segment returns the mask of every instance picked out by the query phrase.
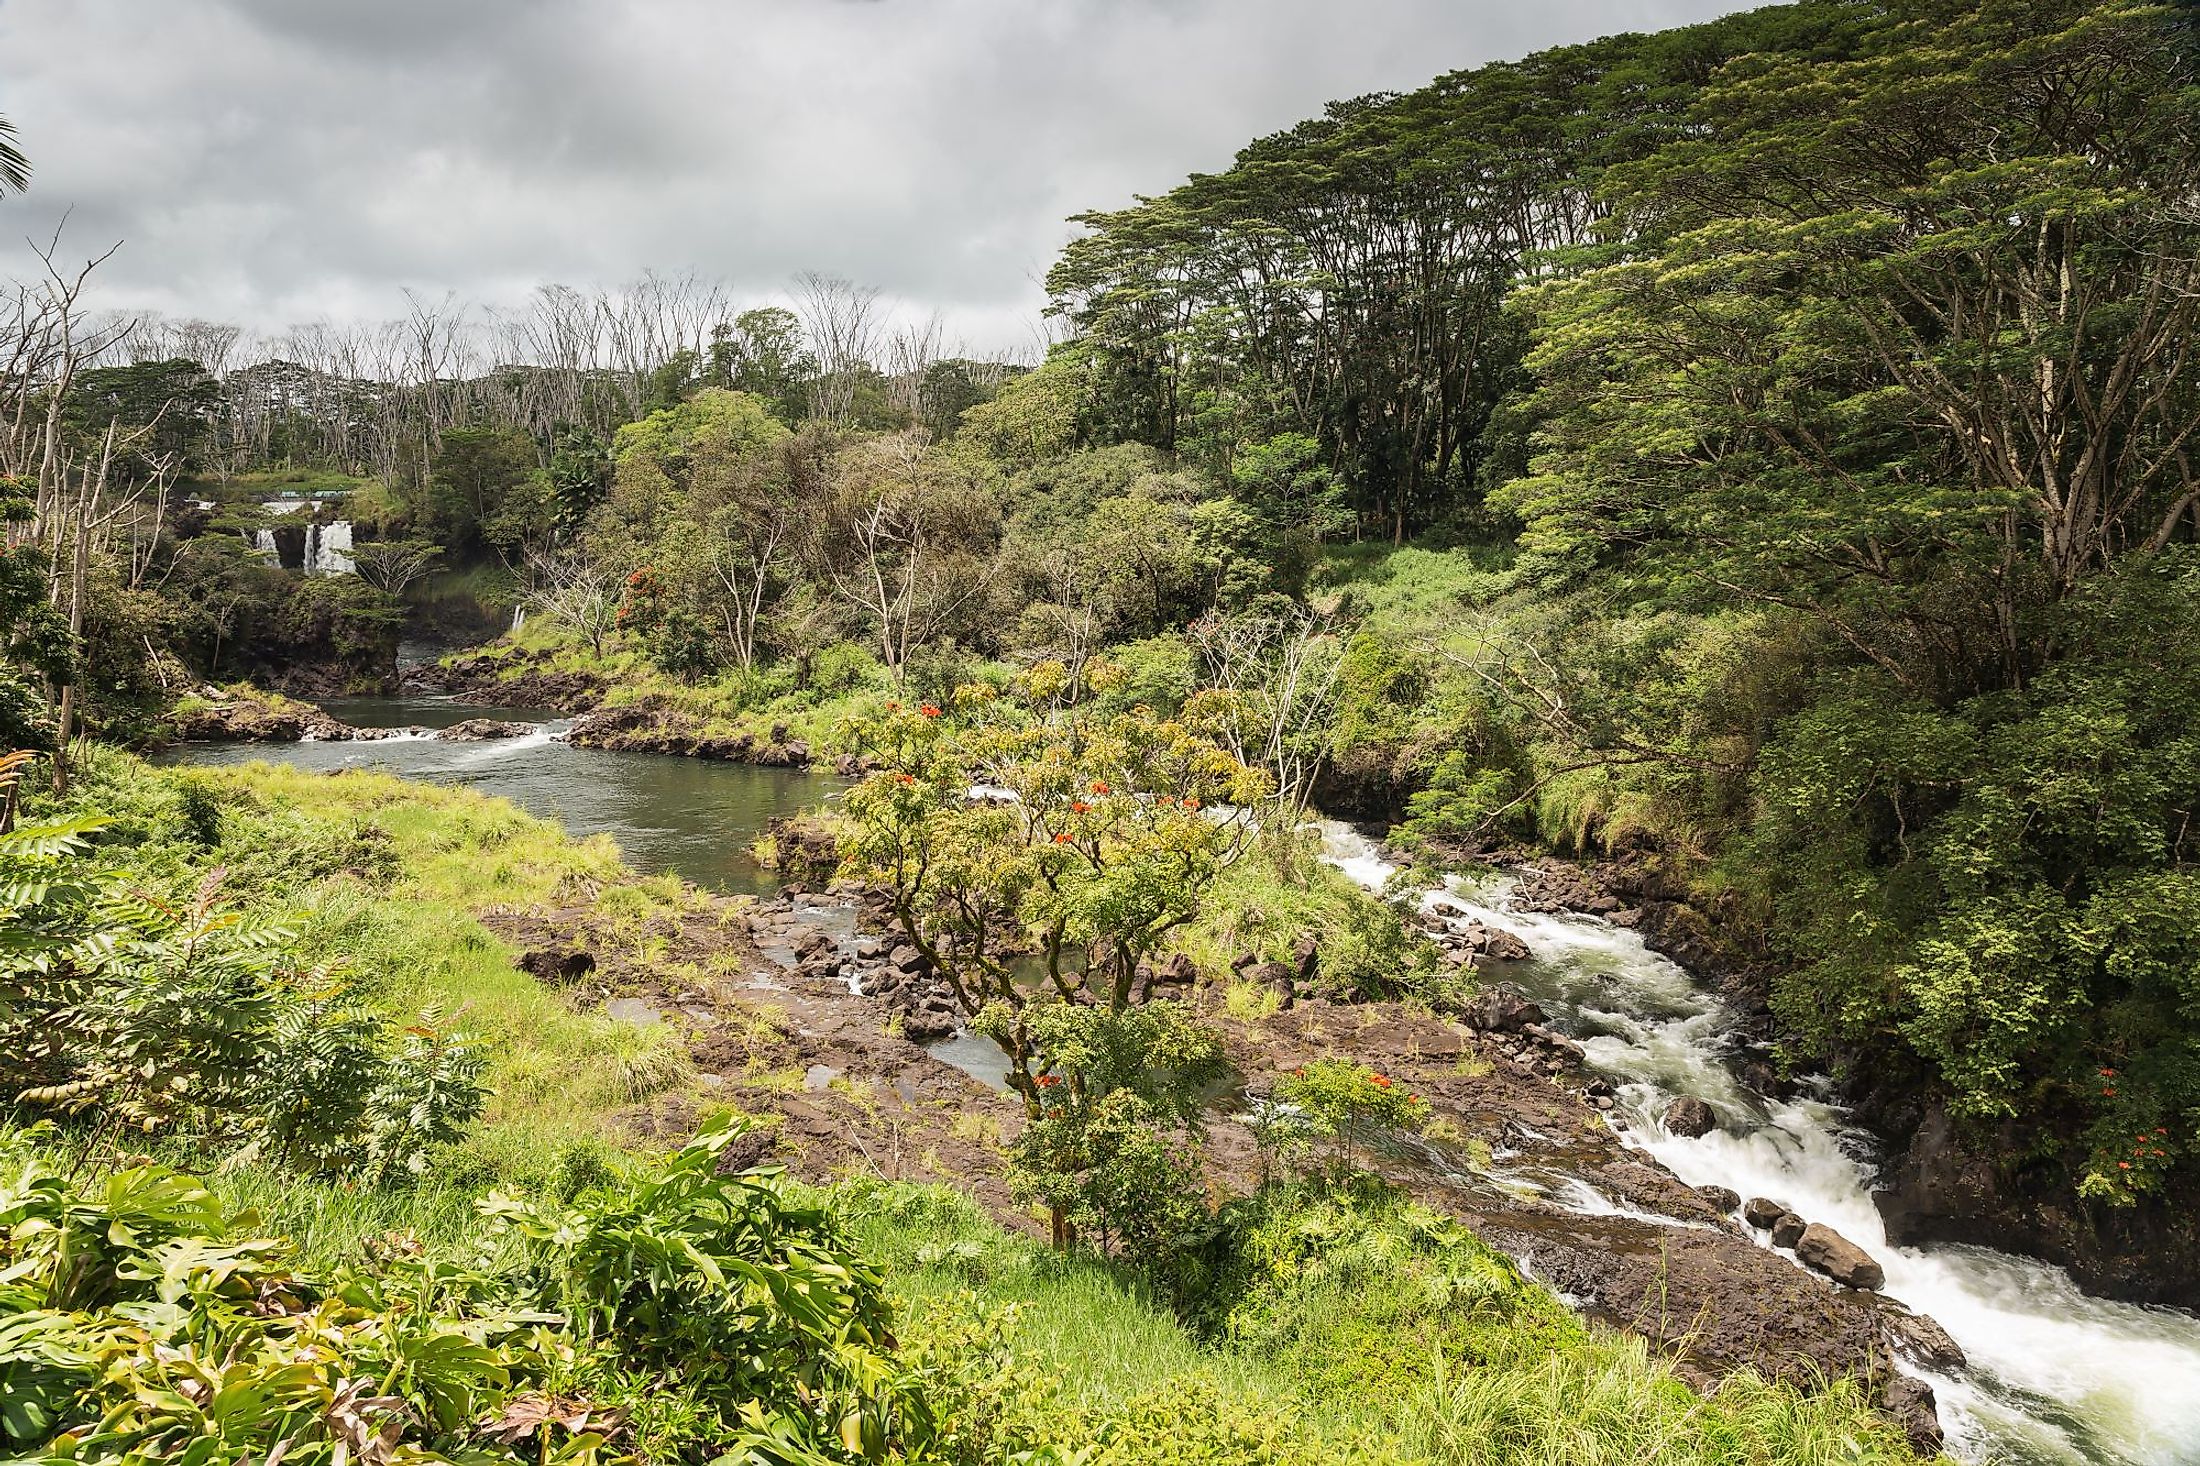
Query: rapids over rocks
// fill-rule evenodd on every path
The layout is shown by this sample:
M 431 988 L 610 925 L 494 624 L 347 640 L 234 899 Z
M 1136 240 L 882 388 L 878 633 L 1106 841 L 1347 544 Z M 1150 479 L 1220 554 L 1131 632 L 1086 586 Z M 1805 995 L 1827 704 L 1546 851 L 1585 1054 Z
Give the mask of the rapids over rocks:
M 1627 1139 L 1692 1185 L 1727 1187 L 1744 1198 L 1768 1197 L 1858 1243 L 1885 1267 L 1885 1294 L 1938 1321 L 1964 1350 L 1967 1366 L 1924 1375 L 1935 1388 L 1951 1454 L 1977 1461 L 2167 1463 L 2200 1461 L 2200 1317 L 2086 1296 L 2060 1269 L 1980 1247 L 1891 1247 L 1870 1194 L 1875 1171 L 1871 1138 L 1846 1125 L 1840 1110 L 1806 1089 L 1790 1100 L 1758 1094 L 1738 1079 L 1738 1027 L 1722 1003 L 1675 963 L 1649 950 L 1638 935 L 1589 915 L 1527 913 L 1509 907 L 1514 878 L 1498 875 L 1476 883 L 1454 879 L 1417 896 L 1424 914 L 1455 923 L 1475 922 L 1517 936 L 1530 954 L 1505 972 L 1584 1048 L 1587 1064 L 1615 1085 L 1614 1121 Z M 1338 822 L 1321 825 L 1326 857 L 1360 884 L 1380 891 L 1397 870 L 1365 836 Z M 1669 1106 L 1685 1097 L 1708 1103 L 1717 1124 L 1698 1137 L 1674 1133 L 1665 1123 Z

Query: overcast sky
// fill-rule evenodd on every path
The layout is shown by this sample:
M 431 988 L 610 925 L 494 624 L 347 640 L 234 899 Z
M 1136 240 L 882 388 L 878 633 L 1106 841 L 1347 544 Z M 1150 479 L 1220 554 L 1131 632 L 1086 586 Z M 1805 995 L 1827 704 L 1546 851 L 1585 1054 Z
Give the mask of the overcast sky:
M 1224 166 L 1242 143 L 1317 113 L 1326 100 L 1416 86 L 1442 72 L 1616 31 L 1663 28 L 1744 7 L 1712 0 L 266 0 L 0 0 L 0 105 L 37 170 L 30 195 L 0 200 L 0 276 L 34 268 L 22 245 L 72 208 L 65 251 L 78 256 L 124 241 L 101 275 L 100 304 L 230 320 L 264 332 L 316 317 L 392 317 L 402 287 L 512 304 L 539 283 L 614 284 L 650 267 L 722 276 L 743 298 L 780 296 L 798 270 L 838 272 L 947 317 L 949 339 L 987 350 L 1028 344 L 1043 295 L 1035 282 L 1071 231 L 1064 218 Z

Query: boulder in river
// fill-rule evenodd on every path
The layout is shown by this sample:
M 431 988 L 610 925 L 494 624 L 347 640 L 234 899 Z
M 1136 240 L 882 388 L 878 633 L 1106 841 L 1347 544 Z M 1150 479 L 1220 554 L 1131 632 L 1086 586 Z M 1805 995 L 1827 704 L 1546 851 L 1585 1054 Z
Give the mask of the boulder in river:
M 1473 954 L 1501 961 L 1527 960 L 1532 954 L 1526 943 L 1515 934 L 1479 921 L 1469 921 L 1456 931 L 1464 948 Z
M 1790 1209 L 1783 1203 L 1762 1197 L 1755 1197 L 1748 1200 L 1742 1208 L 1742 1214 L 1746 1223 L 1752 1227 L 1762 1229 L 1771 1227 L 1781 1216 L 1789 1213 Z
M 1483 992 L 1468 1003 L 1462 1016 L 1469 1026 L 1491 1032 L 1516 1032 L 1531 1024 L 1541 1024 L 1546 1016 L 1543 1010 L 1512 984 L 1498 984 Z
M 1874 1292 L 1884 1285 L 1884 1269 L 1860 1247 L 1821 1223 L 1811 1223 L 1802 1232 L 1794 1248 L 1799 1260 L 1844 1286 Z
M 1716 1185 L 1705 1185 L 1695 1188 L 1698 1194 L 1724 1214 L 1732 1215 L 1740 1206 L 1742 1199 L 1738 1193 L 1729 1188 Z
M 1770 1240 L 1776 1248 L 1794 1248 L 1808 1227 L 1803 1218 L 1791 1211 L 1774 1220 L 1770 1229 Z
M 468 742 L 499 740 L 526 736 L 535 730 L 535 725 L 525 722 L 478 718 L 468 719 L 439 730 L 435 736 L 442 741 Z
M 1698 1138 L 1708 1134 L 1717 1127 L 1717 1117 L 1711 1106 L 1700 1098 L 1686 1096 L 1675 1099 L 1667 1108 L 1663 1118 L 1667 1130 L 1674 1135 L 1686 1138 Z
M 1966 1367 L 1968 1361 L 1964 1350 L 1936 1320 L 1926 1315 L 1913 1313 L 1891 1299 L 1882 1301 L 1884 1329 L 1889 1343 L 1899 1353 L 1920 1365 L 1943 1372 Z

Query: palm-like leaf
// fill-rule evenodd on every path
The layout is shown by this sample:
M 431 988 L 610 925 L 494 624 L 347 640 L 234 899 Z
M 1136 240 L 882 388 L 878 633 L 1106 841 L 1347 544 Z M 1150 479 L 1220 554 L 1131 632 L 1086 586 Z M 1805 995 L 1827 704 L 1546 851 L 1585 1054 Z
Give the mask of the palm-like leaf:
M 21 192 L 28 188 L 32 169 L 29 161 L 14 142 L 15 128 L 4 118 L 0 118 L 0 192 L 11 190 Z

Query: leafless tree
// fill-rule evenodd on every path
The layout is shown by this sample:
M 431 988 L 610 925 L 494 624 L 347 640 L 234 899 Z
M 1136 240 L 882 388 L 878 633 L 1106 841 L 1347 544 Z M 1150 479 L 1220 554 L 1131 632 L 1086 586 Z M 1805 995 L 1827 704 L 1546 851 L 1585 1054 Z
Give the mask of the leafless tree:
M 1213 731 L 1242 762 L 1266 768 L 1275 779 L 1278 813 L 1293 824 L 1303 819 L 1328 750 L 1342 664 L 1336 618 L 1329 612 L 1296 602 L 1278 609 L 1235 615 L 1214 611 L 1194 622 L 1187 630 L 1201 658 L 1211 697 Z
M 820 372 L 811 408 L 814 416 L 837 425 L 846 423 L 862 372 L 873 367 L 879 332 L 877 313 L 879 293 L 875 287 L 858 286 L 840 276 L 806 272 L 796 278 L 798 307 L 812 352 L 817 356 Z
M 558 554 L 532 552 L 527 563 L 536 587 L 529 597 L 529 604 L 587 638 L 594 654 L 601 657 L 606 637 L 615 629 L 621 598 L 621 579 L 616 571 L 598 562 L 577 547 Z

